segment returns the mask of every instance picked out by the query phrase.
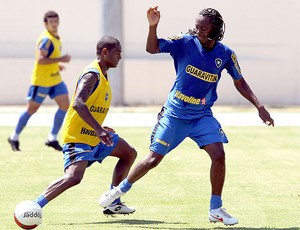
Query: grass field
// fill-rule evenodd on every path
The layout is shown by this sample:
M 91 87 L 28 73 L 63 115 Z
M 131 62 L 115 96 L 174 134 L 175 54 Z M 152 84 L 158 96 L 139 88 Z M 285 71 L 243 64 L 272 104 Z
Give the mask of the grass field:
M 210 192 L 209 174 L 210 160 L 205 152 L 198 149 L 194 143 L 186 139 L 178 148 L 171 152 L 159 166 L 135 184 L 130 192 L 121 199 L 128 204 L 137 208 L 136 213 L 130 216 L 106 217 L 101 214 L 101 209 L 97 202 L 99 195 L 108 189 L 113 167 L 117 160 L 113 158 L 108 158 L 101 164 L 95 164 L 86 171 L 85 177 L 81 184 L 67 191 L 43 209 L 43 224 L 37 229 L 69 230 L 102 229 L 109 230 L 134 229 L 156 229 L 160 230 L 179 229 L 198 230 L 211 229 L 232 229 L 221 224 L 212 224 L 208 222 L 207 213 L 209 204 Z M 238 218 L 240 222 L 234 229 L 247 230 L 269 229 L 288 230 L 300 229 L 300 137 L 300 127 L 225 127 L 224 129 L 230 141 L 225 147 L 227 155 L 227 175 L 224 189 L 223 200 L 224 207 L 233 215 Z M 24 199 L 35 199 L 50 182 L 62 175 L 63 171 L 63 166 L 62 154 L 44 146 L 43 142 L 50 128 L 44 127 L 27 127 L 21 135 L 21 146 L 22 152 L 12 152 L 6 140 L 13 127 L 1 127 L 0 132 L 1 139 L 0 184 L 0 230 L 18 229 L 13 220 L 13 211 L 16 204 Z M 150 128 L 113 128 L 139 151 L 138 161 L 148 153 Z

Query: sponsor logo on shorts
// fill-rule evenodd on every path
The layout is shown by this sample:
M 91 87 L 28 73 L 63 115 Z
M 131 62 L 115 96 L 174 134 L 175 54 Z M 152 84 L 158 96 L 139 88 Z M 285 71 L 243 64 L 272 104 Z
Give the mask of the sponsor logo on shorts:
M 170 147 L 170 144 L 164 141 L 157 138 L 156 138 L 155 142 L 156 142 L 168 147 L 169 145 Z
M 45 94 L 40 93 L 36 94 L 40 97 L 46 98 L 44 97 L 48 96 Z

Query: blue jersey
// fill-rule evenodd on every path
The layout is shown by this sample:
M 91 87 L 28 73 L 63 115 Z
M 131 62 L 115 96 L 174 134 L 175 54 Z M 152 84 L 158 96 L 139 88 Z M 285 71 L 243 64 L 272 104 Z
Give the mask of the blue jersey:
M 235 54 L 230 48 L 219 42 L 216 42 L 215 47 L 211 50 L 204 49 L 196 35 L 182 34 L 168 39 L 159 39 L 159 49 L 161 53 L 170 53 L 174 60 L 174 65 L 176 73 L 176 77 L 175 82 L 170 92 L 167 100 L 164 106 L 166 108 L 165 113 L 173 117 L 184 119 L 192 119 L 199 118 L 206 114 L 211 114 L 211 107 L 217 99 L 217 86 L 220 79 L 222 70 L 226 69 L 233 79 L 237 80 L 242 78 L 241 71 Z

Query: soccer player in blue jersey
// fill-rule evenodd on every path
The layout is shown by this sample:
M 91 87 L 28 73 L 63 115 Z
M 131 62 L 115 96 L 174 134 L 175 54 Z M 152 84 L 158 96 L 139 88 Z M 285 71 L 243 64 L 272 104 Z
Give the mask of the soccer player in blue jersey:
M 161 16 L 157 6 L 147 11 L 149 27 L 146 49 L 149 53 L 168 53 L 173 57 L 176 74 L 176 79 L 162 110 L 159 114 L 159 120 L 153 131 L 151 138 L 150 153 L 145 159 L 141 160 L 123 181 L 115 188 L 105 193 L 100 197 L 99 204 L 105 207 L 118 197 L 122 196 L 131 188 L 132 184 L 141 178 L 150 170 L 158 165 L 164 157 L 168 153 L 182 142 L 186 137 L 190 137 L 199 147 L 207 152 L 211 159 L 211 165 L 210 178 L 212 187 L 209 214 L 209 222 L 221 222 L 227 225 L 236 225 L 239 221 L 227 213 L 222 207 L 222 200 L 221 196 L 225 178 L 225 155 L 223 144 L 229 142 L 220 124 L 213 116 L 211 108 L 217 99 L 216 89 L 222 72 L 225 68 L 231 76 L 237 91 L 257 108 L 260 118 L 269 126 L 274 126 L 274 122 L 269 113 L 256 97 L 243 77 L 235 53 L 231 49 L 220 42 L 223 38 L 225 27 L 222 17 L 217 10 L 210 8 L 203 9 L 196 18 L 195 29 L 190 30 L 188 34 L 183 34 L 167 39 L 157 39 L 157 27 Z
M 31 78 L 31 85 L 29 89 L 27 98 L 28 102 L 26 111 L 21 113 L 15 129 L 8 139 L 8 141 L 13 151 L 20 151 L 19 135 L 24 128 L 31 117 L 39 108 L 48 94 L 52 100 L 53 98 L 59 107 L 55 114 L 52 128 L 45 143 L 46 145 L 55 149 L 61 151 L 62 149 L 57 140 L 57 135 L 61 127 L 67 110 L 69 106 L 68 90 L 59 72 L 65 68 L 59 63 L 68 63 L 72 57 L 69 54 L 61 55 L 61 41 L 58 34 L 59 16 L 55 11 L 49 11 L 45 13 L 44 18 L 45 30 L 40 35 L 37 41 L 36 54 L 36 58 Z

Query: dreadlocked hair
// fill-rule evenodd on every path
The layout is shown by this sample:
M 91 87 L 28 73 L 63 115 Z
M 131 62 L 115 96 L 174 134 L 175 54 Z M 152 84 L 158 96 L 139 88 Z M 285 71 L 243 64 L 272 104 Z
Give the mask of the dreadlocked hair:
M 214 27 L 210 35 L 210 38 L 214 40 L 220 41 L 223 39 L 225 31 L 225 24 L 221 15 L 218 11 L 212 8 L 206 8 L 201 11 L 200 10 L 199 16 L 207 16 L 211 19 L 214 26 Z M 189 29 L 187 33 L 193 35 L 197 34 L 197 29 L 195 28 L 193 29 Z

